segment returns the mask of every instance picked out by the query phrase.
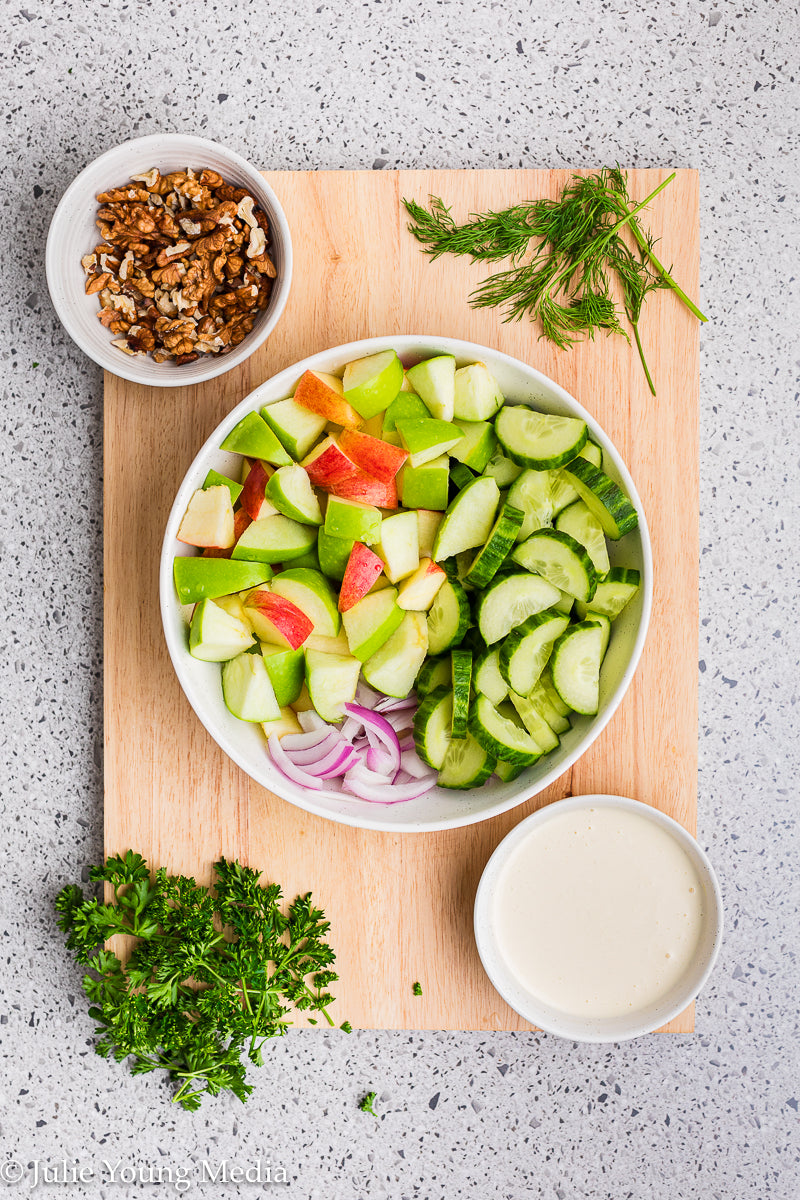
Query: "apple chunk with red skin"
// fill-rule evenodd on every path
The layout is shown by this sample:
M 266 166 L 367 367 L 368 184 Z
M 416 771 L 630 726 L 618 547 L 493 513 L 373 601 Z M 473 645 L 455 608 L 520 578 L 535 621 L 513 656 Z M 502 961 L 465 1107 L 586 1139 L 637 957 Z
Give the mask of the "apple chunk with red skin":
M 416 571 L 401 582 L 398 589 L 398 606 L 404 610 L 423 611 L 430 609 L 439 590 L 446 580 L 446 572 L 429 558 L 422 558 Z
M 349 428 L 355 428 L 361 424 L 363 419 L 345 399 L 342 380 L 333 375 L 308 369 L 301 378 L 297 386 L 294 397 L 296 403 L 338 425 Z
M 380 557 L 371 550 L 363 543 L 356 541 L 352 548 L 346 567 L 340 590 L 338 605 L 340 613 L 350 609 L 368 593 L 383 570 L 384 564 Z
M 382 509 L 396 509 L 398 505 L 398 498 L 395 480 L 384 481 L 376 479 L 360 470 L 357 474 L 342 480 L 328 490 L 343 499 L 347 499 L 369 504 Z
M 243 481 L 243 486 L 240 498 L 241 507 L 252 521 L 274 514 L 277 510 L 271 502 L 267 500 L 265 495 L 267 483 L 274 472 L 272 468 L 267 466 L 260 460 L 254 460 L 250 465 L 249 469 Z
M 328 492 L 336 485 L 359 474 L 359 469 L 355 464 L 342 450 L 334 437 L 330 434 L 299 463 L 306 471 L 312 484 Z
M 235 510 L 233 515 L 234 523 L 234 542 L 237 542 L 246 528 L 251 524 L 251 517 L 242 509 L 240 508 Z M 231 558 L 232 548 L 221 549 L 219 548 L 205 548 L 201 557 Z
M 362 432 L 344 429 L 339 438 L 340 448 L 362 471 L 376 479 L 386 482 L 393 480 L 408 456 L 408 452 L 402 448 L 393 445 Z
M 264 587 L 258 587 L 249 592 L 244 601 L 245 613 L 257 637 L 263 641 L 296 649 L 303 644 L 313 631 L 313 622 L 291 601 L 270 591 Z

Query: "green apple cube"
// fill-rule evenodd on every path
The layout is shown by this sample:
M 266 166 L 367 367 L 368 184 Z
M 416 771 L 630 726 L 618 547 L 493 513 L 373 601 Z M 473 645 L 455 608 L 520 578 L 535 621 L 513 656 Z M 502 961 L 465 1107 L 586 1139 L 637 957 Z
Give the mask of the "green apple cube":
M 455 371 L 454 405 L 454 417 L 469 421 L 486 421 L 495 415 L 503 405 L 504 398 L 494 377 L 484 363 L 477 362 Z
M 391 583 L 395 583 L 413 573 L 419 565 L 419 539 L 417 513 L 413 511 L 396 513 L 382 520 L 380 539 L 374 549 L 384 563 L 384 572 Z
M 326 535 L 352 542 L 360 541 L 367 545 L 372 545 L 380 538 L 381 514 L 377 507 L 367 504 L 331 495 L 328 500 L 324 526 Z
M 261 416 L 273 431 L 290 456 L 297 461 L 307 454 L 321 435 L 327 423 L 327 418 L 313 412 L 289 398 L 261 408 Z
M 418 508 L 417 513 L 420 559 L 432 558 L 434 540 L 443 516 L 443 512 Z
M 481 547 L 486 543 L 493 524 L 501 493 L 495 480 L 487 476 L 479 476 L 461 490 L 449 506 L 437 533 L 433 551 L 433 559 L 437 562 L 476 547 Z
M 252 522 L 243 532 L 232 552 L 232 559 L 267 562 L 286 562 L 305 554 L 317 541 L 317 527 L 301 524 L 282 515 L 271 515 Z
M 484 421 L 466 421 L 458 419 L 454 423 L 461 429 L 463 436 L 451 449 L 451 456 L 479 474 L 483 473 L 492 457 L 497 445 L 497 439 L 492 425 Z
M 455 358 L 450 355 L 441 355 L 424 361 L 406 371 L 407 380 L 424 402 L 433 417 L 450 422 L 454 415 L 455 371 Z
M 420 398 L 415 393 L 401 391 L 389 405 L 383 417 L 382 435 L 385 441 L 387 433 L 395 433 L 397 420 L 402 419 L 412 419 L 425 418 L 430 415 L 428 409 Z
M 305 657 L 303 647 L 292 649 L 261 642 L 261 651 L 265 666 L 274 691 L 276 700 L 281 709 L 297 700 L 302 689 L 305 677 Z
M 238 562 L 233 559 L 179 556 L 174 559 L 173 574 L 176 591 L 181 604 L 190 604 L 207 599 L 214 599 L 251 588 L 271 579 L 273 572 L 267 564 L 249 561 Z
M 364 665 L 363 674 L 366 681 L 370 686 L 390 697 L 405 698 L 412 689 L 417 675 L 426 657 L 428 648 L 428 634 L 426 614 L 418 611 L 406 611 L 400 625 L 382 647 L 376 651 Z
M 325 575 L 340 582 L 343 580 L 344 574 L 355 539 L 344 539 L 327 534 L 323 525 L 318 532 L 317 550 L 320 568 Z
M 202 486 L 204 490 L 217 486 L 226 486 L 230 492 L 231 498 L 231 503 L 235 503 L 242 491 L 243 485 L 225 476 L 213 469 L 209 469 L 207 475 Z
M 223 441 L 221 449 L 263 460 L 277 466 L 288 465 L 293 461 L 272 430 L 258 413 L 250 412 L 239 422 Z
M 293 567 L 307 567 L 316 570 L 321 570 L 317 546 L 312 546 L 309 550 L 302 555 L 292 560 Z
M 222 670 L 222 688 L 225 705 L 234 716 L 245 721 L 260 722 L 280 719 L 280 708 L 263 658 L 259 654 L 241 653 L 236 657 L 224 663 Z
M 271 585 L 271 591 L 291 601 L 313 622 L 313 633 L 320 636 L 336 637 L 339 632 L 341 620 L 337 605 L 337 598 L 328 581 L 322 573 L 308 568 L 292 568 L 275 575 Z
M 256 643 L 247 625 L 218 606 L 210 599 L 204 599 L 198 603 L 192 616 L 189 637 L 189 648 L 192 656 L 203 661 L 220 662 L 232 659 Z
M 280 513 L 300 523 L 317 526 L 321 525 L 323 521 L 321 509 L 307 472 L 302 466 L 295 464 L 279 468 L 268 480 L 266 488 L 266 497 Z
M 420 508 L 444 511 L 447 507 L 449 484 L 449 461 L 447 455 L 442 455 L 416 468 L 406 464 L 399 475 L 402 503 L 405 508 Z
M 396 427 L 404 447 L 409 453 L 409 463 L 413 469 L 445 453 L 463 438 L 463 432 L 452 423 L 428 417 L 420 419 L 399 419 Z
M 326 653 L 310 649 L 305 652 L 306 685 L 311 702 L 320 717 L 327 721 L 337 722 L 346 715 L 344 705 L 354 700 L 361 668 L 361 662 L 352 656 Z
M 397 590 L 391 587 L 367 595 L 344 613 L 342 618 L 351 654 L 363 663 L 385 643 L 401 623 L 404 611 L 397 605 Z
M 395 350 L 387 350 L 374 355 L 351 362 L 345 367 L 342 379 L 345 399 L 363 418 L 367 419 L 385 410 L 397 395 L 403 383 L 403 368 Z
M 275 720 L 261 723 L 261 727 L 267 739 L 274 733 L 281 737 L 287 734 L 302 734 L 303 730 L 292 708 L 285 706 L 280 709 L 280 717 Z

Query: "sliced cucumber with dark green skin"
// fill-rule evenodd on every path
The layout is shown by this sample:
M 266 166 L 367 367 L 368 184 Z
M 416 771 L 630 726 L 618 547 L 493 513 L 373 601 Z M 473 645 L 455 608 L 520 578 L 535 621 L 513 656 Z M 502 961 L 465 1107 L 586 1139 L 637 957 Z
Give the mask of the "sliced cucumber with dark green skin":
M 613 540 L 617 540 L 638 526 L 638 515 L 622 489 L 601 470 L 580 457 L 565 468 L 565 474 L 581 498 L 598 519 L 605 533 Z
M 603 614 L 613 621 L 631 600 L 640 586 L 640 574 L 638 570 L 620 567 L 612 567 L 606 576 L 599 583 L 591 604 L 578 604 L 577 609 L 580 618 L 585 620 L 589 606 L 594 612 Z
M 500 673 L 512 692 L 516 692 L 526 696 L 532 690 L 549 658 L 553 644 L 569 624 L 569 617 L 552 608 L 532 615 L 508 634 L 500 647 L 498 664 Z
M 558 416 L 536 411 L 524 404 L 503 406 L 495 421 L 496 434 L 506 456 L 521 466 L 542 470 L 557 468 L 572 461 L 580 452 L 586 443 L 588 436 L 587 424 L 578 418 Z
M 469 711 L 472 670 L 472 651 L 464 649 L 453 649 L 451 656 L 453 709 L 451 735 L 455 739 L 462 739 L 466 737 Z
M 599 623 L 584 621 L 567 629 L 555 643 L 551 657 L 551 668 L 553 683 L 561 699 L 574 710 L 584 715 L 595 715 L 599 706 L 599 680 L 604 641 L 604 629 Z
M 550 488 L 552 509 L 554 517 L 562 510 L 579 499 L 578 493 L 572 483 L 561 468 L 550 472 Z M 597 468 L 602 468 L 603 457 L 601 447 L 588 440 L 577 457 L 584 459 Z
M 420 700 L 439 686 L 448 686 L 451 681 L 451 661 L 446 655 L 441 657 L 428 657 L 423 664 L 418 674 L 415 684 L 415 690 Z
M 544 670 L 538 684 L 544 691 L 549 701 L 557 712 L 564 717 L 568 717 L 573 710 L 562 700 L 553 683 L 550 664 Z
M 517 546 L 511 557 L 517 563 L 547 580 L 561 591 L 585 602 L 591 600 L 595 593 L 597 585 L 597 575 L 592 561 L 584 547 L 569 534 L 555 529 L 542 529 L 537 531 L 525 542 Z
M 475 739 L 489 754 L 513 765 L 527 766 L 535 762 L 542 754 L 541 748 L 527 732 L 493 706 L 486 696 L 478 695 L 472 707 L 469 720 L 469 730 Z
M 604 577 L 610 568 L 607 545 L 604 530 L 598 519 L 583 501 L 579 500 L 566 508 L 557 516 L 555 528 L 571 535 L 585 548 L 591 559 L 599 579 Z
M 473 686 L 477 692 L 487 696 L 493 705 L 498 706 L 508 696 L 508 686 L 500 672 L 499 665 L 500 645 L 493 648 L 488 648 L 484 651 L 476 662 L 473 674 Z
M 500 488 L 508 487 L 521 473 L 522 468 L 501 453 L 501 449 L 497 447 L 488 462 L 482 473 L 495 479 Z
M 565 592 L 561 592 L 560 599 L 552 606 L 560 612 L 569 615 L 572 611 L 575 601 L 574 597 Z
M 508 633 L 534 613 L 553 607 L 560 597 L 559 589 L 541 577 L 523 572 L 515 572 L 496 577 L 480 596 L 475 610 L 481 635 L 488 646 L 502 640 Z
M 544 753 L 549 753 L 556 749 L 560 743 L 559 738 L 542 714 L 536 702 L 528 697 L 520 695 L 513 691 L 509 694 L 511 701 L 531 736 L 541 747 Z
M 428 613 L 428 649 L 430 654 L 438 655 L 461 643 L 471 624 L 471 615 L 469 601 L 464 589 L 457 579 L 449 577 L 441 587 Z
M 513 482 L 508 492 L 507 503 L 523 511 L 523 520 L 516 536 L 517 543 L 526 540 L 536 529 L 552 526 L 553 509 L 551 491 L 552 473 L 527 469 Z
M 509 763 L 502 761 L 497 761 L 495 768 L 495 773 L 500 780 L 504 782 L 510 782 L 518 778 L 526 768 L 522 765 Z
M 464 737 L 450 742 L 438 779 L 439 786 L 452 789 L 468 789 L 481 786 L 495 770 L 496 759 L 483 748 L 466 730 Z
M 467 582 L 476 588 L 483 588 L 491 581 L 502 564 L 517 539 L 517 533 L 523 521 L 523 511 L 507 503 L 503 507 L 489 534 L 487 541 L 474 559 L 466 576 Z
M 602 655 L 601 661 L 605 656 L 609 643 L 611 632 L 611 621 L 609 617 L 604 614 L 589 610 L 586 614 L 585 620 L 600 624 L 603 630 Z
M 528 697 L 535 705 L 555 734 L 560 735 L 568 730 L 572 726 L 567 715 L 563 715 L 561 710 L 565 707 L 557 695 L 558 709 L 553 702 L 540 677 Z
M 466 465 L 455 460 L 450 467 L 450 481 L 457 491 L 460 491 L 477 477 Z
M 413 720 L 414 741 L 418 755 L 429 765 L 438 771 L 443 765 L 451 737 L 452 711 L 452 693 L 449 687 L 441 686 L 434 689 L 424 700 L 417 710 Z

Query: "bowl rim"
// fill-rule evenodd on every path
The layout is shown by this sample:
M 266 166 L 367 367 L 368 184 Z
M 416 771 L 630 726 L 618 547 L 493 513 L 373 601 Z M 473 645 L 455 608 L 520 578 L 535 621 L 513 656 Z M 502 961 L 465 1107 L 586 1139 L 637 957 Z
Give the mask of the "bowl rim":
M 695 1000 L 706 984 L 717 962 L 724 930 L 724 906 L 719 880 L 707 854 L 696 838 L 679 822 L 658 808 L 630 797 L 603 793 L 567 797 L 543 806 L 517 824 L 497 845 L 483 869 L 476 893 L 473 909 L 473 927 L 476 946 L 484 971 L 497 992 L 517 1013 L 543 1032 L 581 1043 L 616 1043 L 653 1033 L 676 1017 Z M 706 920 L 708 929 L 712 930 L 712 941 L 702 970 L 695 983 L 685 989 L 673 1003 L 659 1012 L 656 1023 L 633 1016 L 622 1032 L 618 1026 L 613 1031 L 603 1030 L 603 1022 L 613 1020 L 619 1025 L 624 1018 L 605 1018 L 587 1019 L 585 1032 L 580 1031 L 581 1018 L 566 1013 L 563 1026 L 551 1016 L 543 1016 L 536 998 L 519 984 L 514 988 L 512 973 L 502 963 L 492 931 L 491 905 L 500 871 L 516 848 L 537 828 L 555 817 L 590 805 L 599 808 L 615 808 L 641 816 L 667 831 L 700 867 L 711 901 Z M 519 1002 L 520 994 L 530 999 L 530 1007 L 525 1012 Z
M 185 474 L 167 518 L 159 568 L 160 611 L 167 648 L 182 689 L 196 715 L 217 744 L 254 782 L 311 814 L 346 825 L 384 832 L 423 833 L 463 827 L 496 817 L 535 797 L 562 777 L 584 755 L 614 715 L 631 682 L 640 659 L 648 631 L 652 609 L 653 569 L 651 542 L 643 504 L 625 462 L 599 423 L 571 394 L 544 373 L 517 358 L 479 344 L 455 338 L 421 334 L 387 334 L 323 349 L 263 381 L 236 405 L 206 439 Z M 407 822 L 371 817 L 370 810 L 377 807 L 364 802 L 364 814 L 322 812 L 313 801 L 314 792 L 290 793 L 283 778 L 265 754 L 265 771 L 254 775 L 250 765 L 226 737 L 213 729 L 194 700 L 192 686 L 184 680 L 185 645 L 174 638 L 168 614 L 179 607 L 172 580 L 172 562 L 178 545 L 173 536 L 192 490 L 189 482 L 206 456 L 218 450 L 220 443 L 245 414 L 257 406 L 254 399 L 264 387 L 291 386 L 305 369 L 326 369 L 324 365 L 334 354 L 345 362 L 391 346 L 400 354 L 417 350 L 421 344 L 429 348 L 429 353 L 447 353 L 471 361 L 480 361 L 487 351 L 512 369 L 523 370 L 533 381 L 552 391 L 601 438 L 602 445 L 611 449 L 614 464 L 638 513 L 642 556 L 642 614 L 627 666 L 603 713 L 595 717 L 577 747 L 538 781 L 532 791 L 527 786 L 482 810 L 453 817 Z
M 198 385 L 221 375 L 244 362 L 271 334 L 283 313 L 290 293 L 293 268 L 293 250 L 290 230 L 284 210 L 273 189 L 256 168 L 237 152 L 220 143 L 198 135 L 166 132 L 132 138 L 113 146 L 91 161 L 75 176 L 62 195 L 50 220 L 45 251 L 45 272 L 50 299 L 62 325 L 74 343 L 93 361 L 104 370 L 118 377 L 150 387 L 178 388 Z M 163 155 L 165 147 L 172 144 L 186 151 L 212 151 L 237 166 L 261 192 L 270 209 L 269 216 L 280 232 L 282 259 L 281 272 L 271 295 L 269 314 L 258 329 L 251 331 L 235 349 L 226 355 L 208 356 L 207 369 L 184 382 L 168 374 L 144 378 L 134 365 L 140 362 L 137 356 L 128 363 L 126 354 L 118 354 L 122 362 L 103 357 L 92 342 L 83 336 L 78 322 L 74 321 L 66 299 L 70 289 L 65 285 L 58 237 L 61 226 L 72 213 L 76 197 L 86 182 L 104 166 L 129 149 L 145 150 L 151 145 Z

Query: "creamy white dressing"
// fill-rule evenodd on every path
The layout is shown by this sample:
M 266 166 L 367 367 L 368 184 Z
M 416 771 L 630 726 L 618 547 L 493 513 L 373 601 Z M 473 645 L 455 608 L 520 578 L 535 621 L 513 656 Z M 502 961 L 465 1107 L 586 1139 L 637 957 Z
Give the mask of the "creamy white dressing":
M 564 1014 L 603 1018 L 624 1016 L 658 1001 L 678 982 L 693 959 L 701 934 L 705 899 L 702 884 L 690 857 L 667 830 L 646 818 L 625 810 L 586 807 L 546 820 L 515 848 L 499 874 L 493 902 L 492 922 L 499 951 L 509 971 L 528 992 Z

